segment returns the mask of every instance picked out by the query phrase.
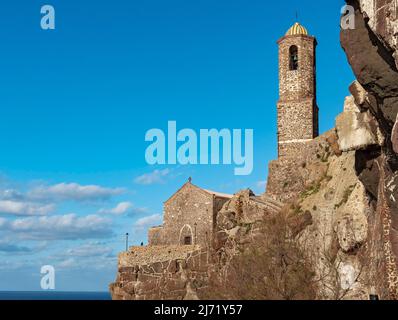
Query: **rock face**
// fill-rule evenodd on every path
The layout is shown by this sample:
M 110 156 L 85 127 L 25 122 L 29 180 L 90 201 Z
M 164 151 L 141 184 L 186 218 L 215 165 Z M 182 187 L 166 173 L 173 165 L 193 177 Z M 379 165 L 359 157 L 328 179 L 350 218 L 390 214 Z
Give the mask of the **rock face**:
M 376 214 L 368 194 L 356 171 L 357 151 L 377 147 L 382 139 L 374 117 L 366 110 L 356 104 L 354 97 L 350 96 L 346 100 L 344 110 L 336 119 L 336 128 L 315 139 L 293 157 L 289 159 L 280 159 L 271 163 L 267 189 L 267 193 L 288 203 L 289 216 L 295 216 L 297 220 L 306 221 L 305 216 L 310 217 L 310 223 L 302 224 L 297 234 L 308 258 L 312 260 L 318 282 L 317 299 L 368 299 L 374 282 L 371 276 L 377 273 L 377 267 L 381 259 L 376 248 L 372 249 L 375 255 L 372 260 L 368 258 L 368 241 L 373 233 L 373 221 Z
M 340 150 L 345 151 L 349 151 L 365 149 L 377 145 L 381 145 L 383 140 L 382 135 L 375 120 L 368 111 L 362 113 L 353 96 L 349 96 L 345 101 L 344 112 L 337 117 L 336 122 L 336 126 Z
M 357 173 L 358 152 L 369 147 L 379 147 L 377 122 L 366 109 L 361 110 L 351 95 L 346 101 L 346 109 L 337 119 L 350 119 L 354 111 L 359 119 L 368 116 L 368 121 L 358 122 L 355 126 L 360 133 L 370 131 L 369 136 L 374 133 L 372 142 L 353 145 L 344 152 L 338 147 L 352 138 L 352 130 L 332 130 L 314 140 L 293 157 L 280 159 L 271 163 L 267 191 L 263 198 L 271 197 L 280 200 L 287 204 L 281 210 L 291 218 L 290 226 L 293 236 L 298 239 L 308 259 L 314 267 L 317 290 L 317 299 L 367 299 L 378 281 L 376 277 L 379 271 L 379 267 L 384 258 L 381 248 L 383 244 L 374 237 L 383 233 L 376 222 L 376 212 L 371 199 Z M 231 201 L 227 202 L 218 214 L 217 223 L 218 229 L 215 246 L 217 260 L 213 261 L 216 266 L 227 269 L 232 257 L 240 253 L 246 246 L 257 242 L 260 223 L 282 212 L 272 212 L 265 207 L 257 206 L 250 191 L 244 191 L 237 194 Z M 369 123 L 375 122 L 375 127 L 370 128 Z M 286 186 L 286 180 L 291 183 Z
M 396 152 L 394 153 L 398 153 L 398 117 L 397 115 L 397 120 L 393 128 L 392 134 L 392 138 L 393 150 Z
M 373 246 L 372 250 L 382 250 L 383 254 L 379 267 L 381 278 L 375 285 L 378 292 L 385 298 L 398 299 L 398 203 L 398 189 L 397 126 L 396 122 L 398 110 L 398 48 L 397 44 L 398 18 L 398 4 L 396 0 L 347 0 L 347 3 L 355 8 L 355 29 L 341 30 L 341 42 L 358 81 L 366 93 L 357 94 L 362 90 L 356 90 L 352 87 L 352 92 L 358 104 L 367 109 L 373 116 L 384 138 L 384 142 L 377 148 L 366 147 L 363 152 L 358 151 L 356 167 L 357 173 L 364 185 L 367 192 L 371 197 L 376 214 L 372 222 L 372 232 L 368 240 Z M 375 255 L 375 251 L 370 253 Z
M 282 207 L 281 203 L 265 197 L 255 197 L 254 193 L 250 190 L 244 190 L 236 194 L 231 200 L 227 202 L 217 215 L 217 231 L 213 248 L 216 252 L 217 259 L 225 262 L 227 256 L 231 257 L 235 253 L 239 252 L 239 246 L 253 242 L 259 231 L 259 224 L 272 214 L 278 214 Z
M 342 30 L 341 35 L 341 42 L 354 72 L 359 82 L 369 94 L 371 102 L 370 106 L 374 113 L 380 113 L 378 116 L 378 121 L 384 121 L 383 125 L 390 127 L 387 133 L 391 133 L 391 128 L 395 121 L 398 110 L 397 104 L 398 98 L 397 47 L 396 43 L 397 35 L 397 0 L 379 0 L 375 1 L 371 0 L 349 0 L 346 2 L 356 8 L 355 17 L 355 29 Z
M 361 0 L 359 2 L 362 12 L 366 14 L 369 20 L 368 24 L 369 26 L 378 38 L 382 42 L 393 51 L 394 51 L 393 56 L 395 59 L 397 67 L 398 65 L 398 14 L 397 7 L 398 9 L 398 4 L 396 0 L 389 1 L 383 0 L 382 1 L 378 0 Z
M 366 282 L 366 266 L 360 258 L 368 235 L 368 217 L 373 213 L 363 186 L 356 175 L 354 167 L 355 159 L 354 152 L 348 152 L 339 157 L 332 156 L 329 162 L 326 179 L 322 182 L 320 187 L 309 194 L 304 192 L 299 203 L 301 212 L 311 212 L 313 223 L 302 235 L 304 244 L 307 248 L 307 252 L 313 257 L 318 277 L 325 280 L 320 282 L 319 294 L 321 298 L 332 299 L 366 299 L 368 290 Z M 351 270 L 352 281 L 347 284 L 345 271 Z

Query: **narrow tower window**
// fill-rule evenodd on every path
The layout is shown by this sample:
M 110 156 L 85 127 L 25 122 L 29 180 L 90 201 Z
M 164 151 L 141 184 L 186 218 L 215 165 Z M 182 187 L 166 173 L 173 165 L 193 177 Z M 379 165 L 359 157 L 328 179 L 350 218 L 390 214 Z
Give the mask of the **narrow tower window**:
M 297 46 L 293 45 L 294 46 L 291 46 L 289 50 L 290 59 L 290 70 L 298 70 L 299 61 L 298 56 L 298 50 Z

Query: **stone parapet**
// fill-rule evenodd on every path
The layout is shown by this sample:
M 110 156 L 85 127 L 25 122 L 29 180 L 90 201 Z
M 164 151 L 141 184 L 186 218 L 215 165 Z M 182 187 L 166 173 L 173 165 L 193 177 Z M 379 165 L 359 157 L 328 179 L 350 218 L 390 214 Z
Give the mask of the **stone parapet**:
M 190 246 L 168 245 L 162 246 L 138 246 L 130 247 L 128 252 L 123 252 L 119 254 L 119 267 L 129 266 L 134 265 L 145 265 L 153 263 L 167 261 L 175 259 L 186 259 L 188 255 L 195 251 L 200 250 L 200 246 L 196 246 L 194 245 Z
M 117 278 L 115 282 L 110 285 L 110 289 L 113 300 L 192 300 L 197 299 L 206 287 L 208 280 L 208 271 L 210 255 L 207 251 L 197 246 L 155 246 L 153 247 L 132 247 L 129 252 L 120 254 Z

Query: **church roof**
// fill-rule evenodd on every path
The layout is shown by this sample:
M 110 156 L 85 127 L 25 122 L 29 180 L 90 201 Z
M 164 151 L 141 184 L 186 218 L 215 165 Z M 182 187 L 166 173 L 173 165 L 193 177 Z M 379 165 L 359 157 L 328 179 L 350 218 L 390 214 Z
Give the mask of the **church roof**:
M 193 184 L 192 185 L 191 179 L 186 183 L 179 189 L 167 200 L 163 203 L 166 203 L 173 199 L 181 190 L 189 186 L 193 187 L 203 193 L 214 196 L 218 198 L 222 198 L 231 199 L 233 196 L 234 195 L 218 192 L 206 189 L 201 188 Z
M 287 31 L 286 36 L 299 35 L 308 35 L 308 33 L 307 29 L 297 22 Z
M 224 193 L 222 193 L 210 190 L 205 189 L 201 189 L 204 190 L 206 192 L 211 194 L 217 197 L 224 198 L 229 198 L 229 199 L 233 197 L 233 195 Z

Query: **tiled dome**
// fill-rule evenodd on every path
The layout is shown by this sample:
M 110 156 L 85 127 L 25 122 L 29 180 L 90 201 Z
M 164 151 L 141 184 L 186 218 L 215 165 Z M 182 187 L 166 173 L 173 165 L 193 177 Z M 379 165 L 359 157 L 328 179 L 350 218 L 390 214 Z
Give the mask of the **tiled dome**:
M 287 31 L 286 36 L 299 35 L 308 35 L 308 32 L 306 28 L 301 25 L 297 22 Z

